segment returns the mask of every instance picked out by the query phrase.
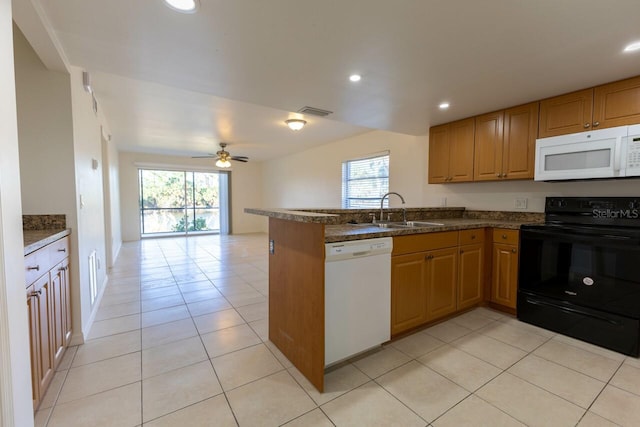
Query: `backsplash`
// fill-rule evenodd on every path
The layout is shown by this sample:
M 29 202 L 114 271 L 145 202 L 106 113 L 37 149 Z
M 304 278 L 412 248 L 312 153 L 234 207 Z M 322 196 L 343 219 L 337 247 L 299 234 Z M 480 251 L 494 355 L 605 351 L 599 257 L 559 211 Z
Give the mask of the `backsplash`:
M 45 230 L 62 229 L 66 229 L 66 215 L 62 214 L 57 214 L 53 215 L 23 215 L 23 230 Z
M 497 211 L 487 211 L 465 210 L 463 216 L 464 218 L 471 219 L 487 219 L 502 220 L 524 222 L 544 222 L 545 217 L 545 213 L 529 212 Z

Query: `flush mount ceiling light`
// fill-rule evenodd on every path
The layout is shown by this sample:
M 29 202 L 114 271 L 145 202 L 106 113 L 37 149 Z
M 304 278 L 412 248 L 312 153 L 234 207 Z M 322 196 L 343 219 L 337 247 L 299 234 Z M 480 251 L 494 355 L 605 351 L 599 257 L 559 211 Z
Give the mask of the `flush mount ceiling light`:
M 632 52 L 640 50 L 640 41 L 636 41 L 628 45 L 624 48 L 623 52 Z
M 232 165 L 231 164 L 228 160 L 224 159 L 218 159 L 215 164 L 217 167 L 224 168 L 228 168 Z
M 305 126 L 307 122 L 305 120 L 299 119 L 290 119 L 285 121 L 285 122 L 291 130 L 297 131 L 301 129 Z
M 349 80 L 352 82 L 359 82 L 361 80 L 361 76 L 357 74 L 352 74 L 351 76 L 350 74 Z
M 446 110 L 447 109 L 451 106 L 450 105 L 448 102 L 441 102 L 443 103 L 439 104 L 439 108 L 442 110 Z
M 186 13 L 195 13 L 198 7 L 198 0 L 164 0 L 167 5 L 171 8 L 179 12 Z

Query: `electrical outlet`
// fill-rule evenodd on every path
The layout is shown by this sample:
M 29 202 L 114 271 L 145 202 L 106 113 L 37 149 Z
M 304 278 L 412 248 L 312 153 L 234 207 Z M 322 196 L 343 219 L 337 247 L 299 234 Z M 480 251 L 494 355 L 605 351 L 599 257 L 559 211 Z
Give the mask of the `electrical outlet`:
M 516 198 L 514 203 L 515 209 L 525 209 L 527 208 L 528 200 L 527 198 Z
M 440 200 L 440 206 L 442 207 L 446 207 L 447 205 L 447 199 L 446 197 L 442 197 Z

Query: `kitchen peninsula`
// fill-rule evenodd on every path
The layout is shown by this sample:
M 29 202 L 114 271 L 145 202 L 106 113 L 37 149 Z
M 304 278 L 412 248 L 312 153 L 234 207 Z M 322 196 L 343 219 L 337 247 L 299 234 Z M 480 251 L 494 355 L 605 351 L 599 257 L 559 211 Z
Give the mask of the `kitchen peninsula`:
M 470 239 L 476 239 L 484 254 L 484 245 L 493 242 L 491 238 L 484 238 L 494 230 L 506 230 L 496 236 L 506 239 L 513 239 L 522 223 L 542 222 L 545 215 L 536 213 L 480 211 L 468 211 L 464 208 L 443 207 L 439 208 L 406 208 L 407 223 L 388 228 L 371 222 L 371 209 L 354 210 L 338 209 L 297 210 L 246 208 L 246 213 L 269 217 L 269 338 L 315 387 L 322 392 L 324 385 L 325 353 L 325 244 L 383 237 L 393 237 L 393 255 L 408 253 L 422 254 L 425 239 L 417 236 L 426 236 L 441 241 L 445 240 L 455 247 L 453 274 L 457 276 L 457 267 L 459 236 L 461 230 L 477 230 Z M 482 267 L 486 258 L 482 255 L 477 262 L 480 298 L 466 309 L 482 304 L 489 293 L 482 288 L 488 287 L 492 277 Z M 431 321 L 434 317 L 424 317 L 413 323 L 406 323 L 408 330 Z M 384 210 L 398 219 L 402 210 L 392 208 Z M 392 296 L 392 316 L 398 316 L 398 310 L 394 313 Z M 454 301 L 454 310 L 458 307 Z

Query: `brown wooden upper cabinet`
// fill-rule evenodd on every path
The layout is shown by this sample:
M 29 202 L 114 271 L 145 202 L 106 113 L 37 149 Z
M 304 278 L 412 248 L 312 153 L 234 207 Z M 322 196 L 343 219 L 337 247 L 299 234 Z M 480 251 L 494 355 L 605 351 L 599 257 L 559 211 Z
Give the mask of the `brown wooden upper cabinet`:
M 531 179 L 534 175 L 535 148 L 538 120 L 538 103 L 536 102 L 496 112 L 475 117 L 475 150 L 474 181 L 500 180 L 507 179 Z
M 640 76 L 607 84 L 547 99 L 540 102 L 540 119 L 538 133 L 539 138 L 561 135 L 586 131 L 592 129 L 598 129 L 640 123 Z
M 429 147 L 429 183 L 462 182 L 473 181 L 474 153 L 474 142 L 475 120 L 471 118 L 430 128 Z

